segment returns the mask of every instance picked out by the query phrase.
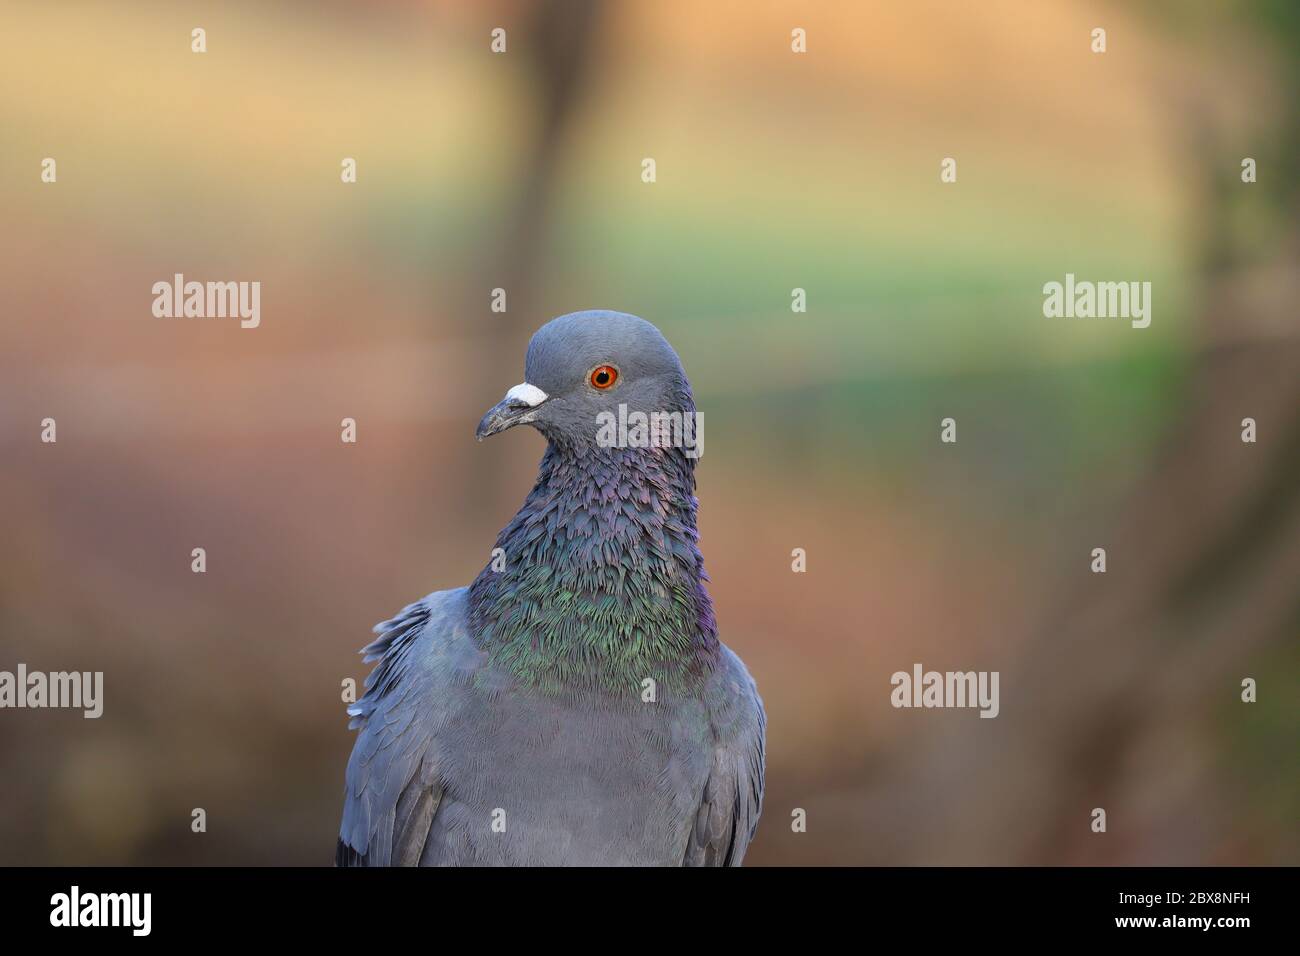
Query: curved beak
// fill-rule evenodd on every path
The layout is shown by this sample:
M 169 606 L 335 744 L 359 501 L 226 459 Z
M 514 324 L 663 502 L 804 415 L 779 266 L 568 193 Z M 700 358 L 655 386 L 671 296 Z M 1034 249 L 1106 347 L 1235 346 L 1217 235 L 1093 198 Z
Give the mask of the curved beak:
M 538 415 L 536 409 L 549 398 L 545 392 L 528 383 L 522 383 L 511 388 L 503 399 L 489 410 L 483 417 L 476 430 L 476 439 L 480 440 L 518 425 L 534 421 Z

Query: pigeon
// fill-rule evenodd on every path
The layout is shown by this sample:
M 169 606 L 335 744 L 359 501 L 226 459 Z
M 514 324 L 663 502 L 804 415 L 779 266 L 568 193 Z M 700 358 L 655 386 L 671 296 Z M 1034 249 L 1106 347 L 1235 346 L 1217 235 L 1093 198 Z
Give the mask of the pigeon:
M 690 385 L 676 353 L 654 325 L 631 314 L 601 310 L 567 314 L 542 325 L 528 344 L 524 378 L 478 423 L 478 440 L 527 423 L 548 440 L 537 478 L 519 511 L 498 535 L 491 559 L 470 586 L 432 593 L 374 628 L 379 637 L 361 651 L 373 668 L 363 696 L 347 709 L 357 738 L 346 770 L 345 799 L 335 861 L 338 866 L 737 866 L 742 862 L 760 816 L 764 782 L 765 711 L 751 676 L 737 656 L 720 641 L 698 542 L 694 472 L 699 452 L 686 447 L 679 421 L 698 421 Z M 662 426 L 650 435 L 637 424 L 656 415 Z

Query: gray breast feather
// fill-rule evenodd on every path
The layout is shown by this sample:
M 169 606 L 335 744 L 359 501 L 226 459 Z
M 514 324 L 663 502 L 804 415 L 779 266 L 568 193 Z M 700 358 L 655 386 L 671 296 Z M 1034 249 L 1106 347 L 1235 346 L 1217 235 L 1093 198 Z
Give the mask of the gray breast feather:
M 342 866 L 612 863 L 706 866 L 740 865 L 762 809 L 764 714 L 752 680 L 737 657 L 724 647 L 716 670 L 696 697 L 671 703 L 607 709 L 579 700 L 560 702 L 535 695 L 492 669 L 470 635 L 466 621 L 467 589 L 433 593 L 375 628 L 380 636 L 363 651 L 366 662 L 379 662 L 366 681 L 366 694 L 348 710 L 358 735 L 346 774 L 346 795 L 335 862 Z M 486 821 L 494 806 L 509 807 L 510 832 L 492 835 Z

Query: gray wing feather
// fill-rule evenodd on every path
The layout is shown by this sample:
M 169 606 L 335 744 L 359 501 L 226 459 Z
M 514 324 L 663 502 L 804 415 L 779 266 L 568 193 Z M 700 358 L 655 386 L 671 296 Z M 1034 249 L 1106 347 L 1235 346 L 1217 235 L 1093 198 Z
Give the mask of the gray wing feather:
M 380 637 L 363 649 L 365 663 L 379 662 L 366 681 L 366 694 L 347 710 L 352 718 L 349 727 L 360 731 L 347 767 L 345 801 L 336 856 L 337 866 L 417 865 L 443 794 L 434 756 L 429 697 L 434 685 L 429 661 L 438 655 L 437 643 L 449 641 L 462 611 L 461 592 L 436 592 L 374 628 Z
M 709 699 L 711 723 L 715 742 L 714 762 L 688 842 L 683 866 L 739 866 L 756 829 L 761 810 L 765 767 L 765 713 L 753 681 L 737 657 L 724 647 L 717 683 Z

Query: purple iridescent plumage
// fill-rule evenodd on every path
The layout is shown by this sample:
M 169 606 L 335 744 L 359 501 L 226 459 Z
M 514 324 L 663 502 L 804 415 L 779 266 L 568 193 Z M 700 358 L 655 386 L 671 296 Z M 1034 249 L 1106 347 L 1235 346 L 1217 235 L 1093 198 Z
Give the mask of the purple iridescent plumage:
M 707 676 L 718 652 L 716 626 L 698 542 L 693 460 L 676 449 L 589 448 L 579 456 L 551 446 L 543 458 L 538 479 L 515 518 L 501 531 L 495 546 L 503 551 L 504 565 L 499 571 L 490 562 L 470 587 L 471 628 L 493 660 L 529 683 L 560 690 L 549 675 L 604 688 L 635 686 L 648 676 L 681 688 Z

